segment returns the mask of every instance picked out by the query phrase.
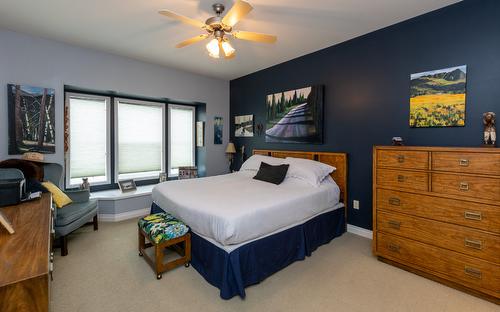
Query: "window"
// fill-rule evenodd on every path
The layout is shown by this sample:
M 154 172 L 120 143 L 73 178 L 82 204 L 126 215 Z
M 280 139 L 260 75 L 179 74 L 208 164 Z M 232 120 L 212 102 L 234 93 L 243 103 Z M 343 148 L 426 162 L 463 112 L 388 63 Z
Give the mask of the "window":
M 168 162 L 169 166 L 168 171 L 168 176 L 178 176 L 178 168 L 181 166 L 195 166 L 195 107 L 176 105 L 170 104 L 168 107 L 169 135 Z
M 109 128 L 110 120 L 110 116 L 109 112 L 110 98 L 97 96 L 66 93 L 66 108 L 69 115 L 69 132 L 68 141 L 70 149 L 67 155 L 66 174 L 66 187 L 78 187 L 82 182 L 82 178 L 87 177 L 92 185 L 107 184 L 111 183 L 110 162 L 109 154 L 110 138 Z
M 113 92 L 79 92 L 77 88 L 71 88 L 65 92 L 65 134 L 68 144 L 65 153 L 66 162 L 65 173 L 65 188 L 76 188 L 80 186 L 83 178 L 88 178 L 93 191 L 117 188 L 117 182 L 121 180 L 133 179 L 142 185 L 158 182 L 159 174 L 166 171 L 169 177 L 177 176 L 179 166 L 195 166 L 195 137 L 196 105 L 167 104 L 167 99 L 152 100 L 121 96 Z M 169 134 L 167 147 L 167 133 Z
M 131 179 L 141 180 L 158 178 L 160 172 L 164 171 L 165 132 L 164 121 L 165 114 L 164 109 L 165 105 L 161 103 L 139 101 L 123 99 L 115 99 L 115 117 L 116 141 L 115 146 L 116 150 L 115 155 L 116 180 Z

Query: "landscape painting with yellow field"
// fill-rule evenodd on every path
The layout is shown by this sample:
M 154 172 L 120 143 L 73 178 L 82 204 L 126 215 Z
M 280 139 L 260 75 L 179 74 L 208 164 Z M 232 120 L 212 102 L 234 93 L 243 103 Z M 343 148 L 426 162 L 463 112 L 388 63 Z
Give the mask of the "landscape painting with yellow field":
M 410 127 L 444 127 L 465 126 L 466 96 L 466 65 L 421 73 L 411 75 L 410 122 L 409 120 Z

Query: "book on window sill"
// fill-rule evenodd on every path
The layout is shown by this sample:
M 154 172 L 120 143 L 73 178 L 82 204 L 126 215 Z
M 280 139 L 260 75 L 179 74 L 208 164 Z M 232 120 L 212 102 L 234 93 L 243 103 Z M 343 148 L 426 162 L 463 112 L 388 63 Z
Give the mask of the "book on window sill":
M 14 234 L 15 232 L 14 227 L 13 229 L 12 225 L 1 211 L 0 212 L 0 223 L 9 233 L 10 234 Z

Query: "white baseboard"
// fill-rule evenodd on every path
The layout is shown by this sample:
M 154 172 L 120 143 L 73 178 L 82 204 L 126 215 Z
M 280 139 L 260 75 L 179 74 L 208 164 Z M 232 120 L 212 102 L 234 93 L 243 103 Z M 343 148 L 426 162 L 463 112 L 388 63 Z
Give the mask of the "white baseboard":
M 117 222 L 126 220 L 140 217 L 148 215 L 150 211 L 150 208 L 145 208 L 143 209 L 135 210 L 117 214 L 99 214 L 99 221 L 106 222 Z
M 347 227 L 347 232 L 360 236 L 370 239 L 374 238 L 373 237 L 373 232 L 370 230 L 365 229 L 354 225 L 348 224 Z

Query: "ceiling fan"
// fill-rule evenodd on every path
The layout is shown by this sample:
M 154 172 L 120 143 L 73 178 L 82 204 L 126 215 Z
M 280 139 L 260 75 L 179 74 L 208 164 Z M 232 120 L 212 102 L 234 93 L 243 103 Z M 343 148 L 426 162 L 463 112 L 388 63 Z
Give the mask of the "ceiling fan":
M 220 58 L 221 56 L 226 59 L 234 58 L 235 54 L 235 50 L 229 42 L 228 37 L 231 36 L 237 39 L 245 40 L 268 43 L 276 43 L 277 37 L 273 35 L 263 34 L 253 32 L 241 31 L 236 31 L 232 28 L 254 8 L 249 3 L 241 0 L 237 0 L 233 6 L 224 17 L 221 16 L 225 9 L 224 4 L 217 3 L 212 6 L 216 16 L 211 17 L 204 22 L 189 18 L 167 10 L 162 10 L 158 13 L 168 17 L 196 27 L 204 30 L 208 32 L 186 40 L 176 45 L 177 48 L 181 48 L 206 39 L 214 37 L 206 46 L 210 56 L 214 58 Z

